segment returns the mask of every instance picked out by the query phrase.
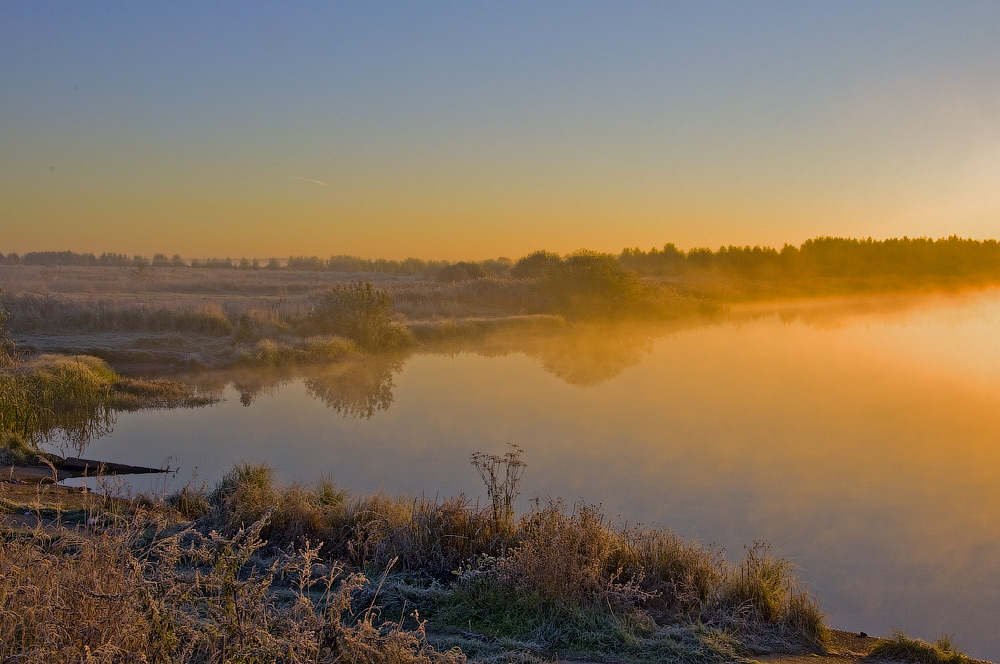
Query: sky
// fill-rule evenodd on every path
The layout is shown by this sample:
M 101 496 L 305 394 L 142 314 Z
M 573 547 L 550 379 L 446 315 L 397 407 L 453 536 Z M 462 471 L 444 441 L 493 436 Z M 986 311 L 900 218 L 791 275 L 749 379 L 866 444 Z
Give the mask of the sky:
M 813 236 L 998 238 L 1000 225 L 1000 2 L 911 0 L 619 2 L 589 0 L 366 2 L 32 2 L 0 2 L 0 253 L 54 250 L 196 257 L 353 256 L 463 260 L 522 256 L 538 248 L 563 253 L 583 248 L 616 253 L 625 247 L 800 244 Z

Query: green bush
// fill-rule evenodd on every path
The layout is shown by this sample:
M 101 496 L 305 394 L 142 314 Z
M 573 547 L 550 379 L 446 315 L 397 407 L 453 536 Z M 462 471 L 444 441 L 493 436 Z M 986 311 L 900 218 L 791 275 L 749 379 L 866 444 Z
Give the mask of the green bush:
M 365 349 L 372 351 L 406 345 L 413 339 L 407 330 L 393 321 L 393 301 L 388 292 L 369 283 L 360 281 L 350 284 L 336 284 L 324 295 L 309 315 L 309 326 L 323 333 L 340 335 L 352 340 Z

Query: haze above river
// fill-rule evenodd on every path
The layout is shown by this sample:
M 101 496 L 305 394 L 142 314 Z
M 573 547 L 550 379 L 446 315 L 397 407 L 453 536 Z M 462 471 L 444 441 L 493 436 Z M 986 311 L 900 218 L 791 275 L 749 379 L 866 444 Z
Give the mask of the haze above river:
M 518 444 L 528 465 L 522 483 L 521 510 L 533 496 L 550 496 L 599 504 L 613 521 L 663 524 L 687 537 L 722 546 L 732 558 L 757 539 L 800 566 L 802 581 L 817 594 L 833 627 L 884 635 L 894 627 L 930 641 L 947 632 L 972 655 L 1000 661 L 1000 518 L 1000 290 L 963 295 L 871 297 L 748 307 L 735 310 L 731 322 L 703 327 L 594 328 L 545 339 L 499 339 L 450 352 L 309 369 L 286 375 L 199 376 L 191 379 L 221 391 L 225 401 L 209 408 L 119 414 L 112 435 L 92 442 L 86 457 L 143 465 L 181 467 L 176 478 L 138 481 L 179 484 L 213 482 L 240 460 L 269 462 L 283 480 L 310 483 L 325 474 L 352 492 L 483 496 L 483 487 L 468 458 L 475 451 L 504 453 L 508 442 Z

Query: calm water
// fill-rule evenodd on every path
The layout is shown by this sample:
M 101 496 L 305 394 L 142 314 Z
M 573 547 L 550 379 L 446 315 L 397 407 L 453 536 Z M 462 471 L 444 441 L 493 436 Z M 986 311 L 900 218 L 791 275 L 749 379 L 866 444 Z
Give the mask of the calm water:
M 85 456 L 155 466 L 167 462 L 182 469 L 172 483 L 213 483 L 238 460 L 268 461 L 283 479 L 311 482 L 323 473 L 357 493 L 382 488 L 394 493 L 479 496 L 484 492 L 468 458 L 474 451 L 504 452 L 509 441 L 522 446 L 528 466 L 522 483 L 523 499 L 547 495 L 598 503 L 614 520 L 663 524 L 688 537 L 723 546 L 731 558 L 740 556 L 743 546 L 761 538 L 801 568 L 801 579 L 819 596 L 830 623 L 838 628 L 884 634 L 894 627 L 930 641 L 948 633 L 973 656 L 1000 659 L 1000 291 L 960 297 L 870 299 L 736 312 L 739 321 L 691 329 L 595 330 L 554 340 L 522 339 L 498 341 L 486 353 L 420 354 L 394 362 L 325 369 L 294 376 L 201 377 L 223 392 L 225 402 L 205 409 L 120 414 L 112 436 L 93 442 Z

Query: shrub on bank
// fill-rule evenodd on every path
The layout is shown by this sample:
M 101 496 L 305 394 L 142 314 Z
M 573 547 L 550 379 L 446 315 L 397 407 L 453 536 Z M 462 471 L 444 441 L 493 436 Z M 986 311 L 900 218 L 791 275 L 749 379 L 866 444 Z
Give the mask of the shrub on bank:
M 307 327 L 322 333 L 340 335 L 352 340 L 364 349 L 377 350 L 407 345 L 412 339 L 406 328 L 393 321 L 393 301 L 388 292 L 369 283 L 360 281 L 350 284 L 336 284 L 321 298 L 308 317 Z

